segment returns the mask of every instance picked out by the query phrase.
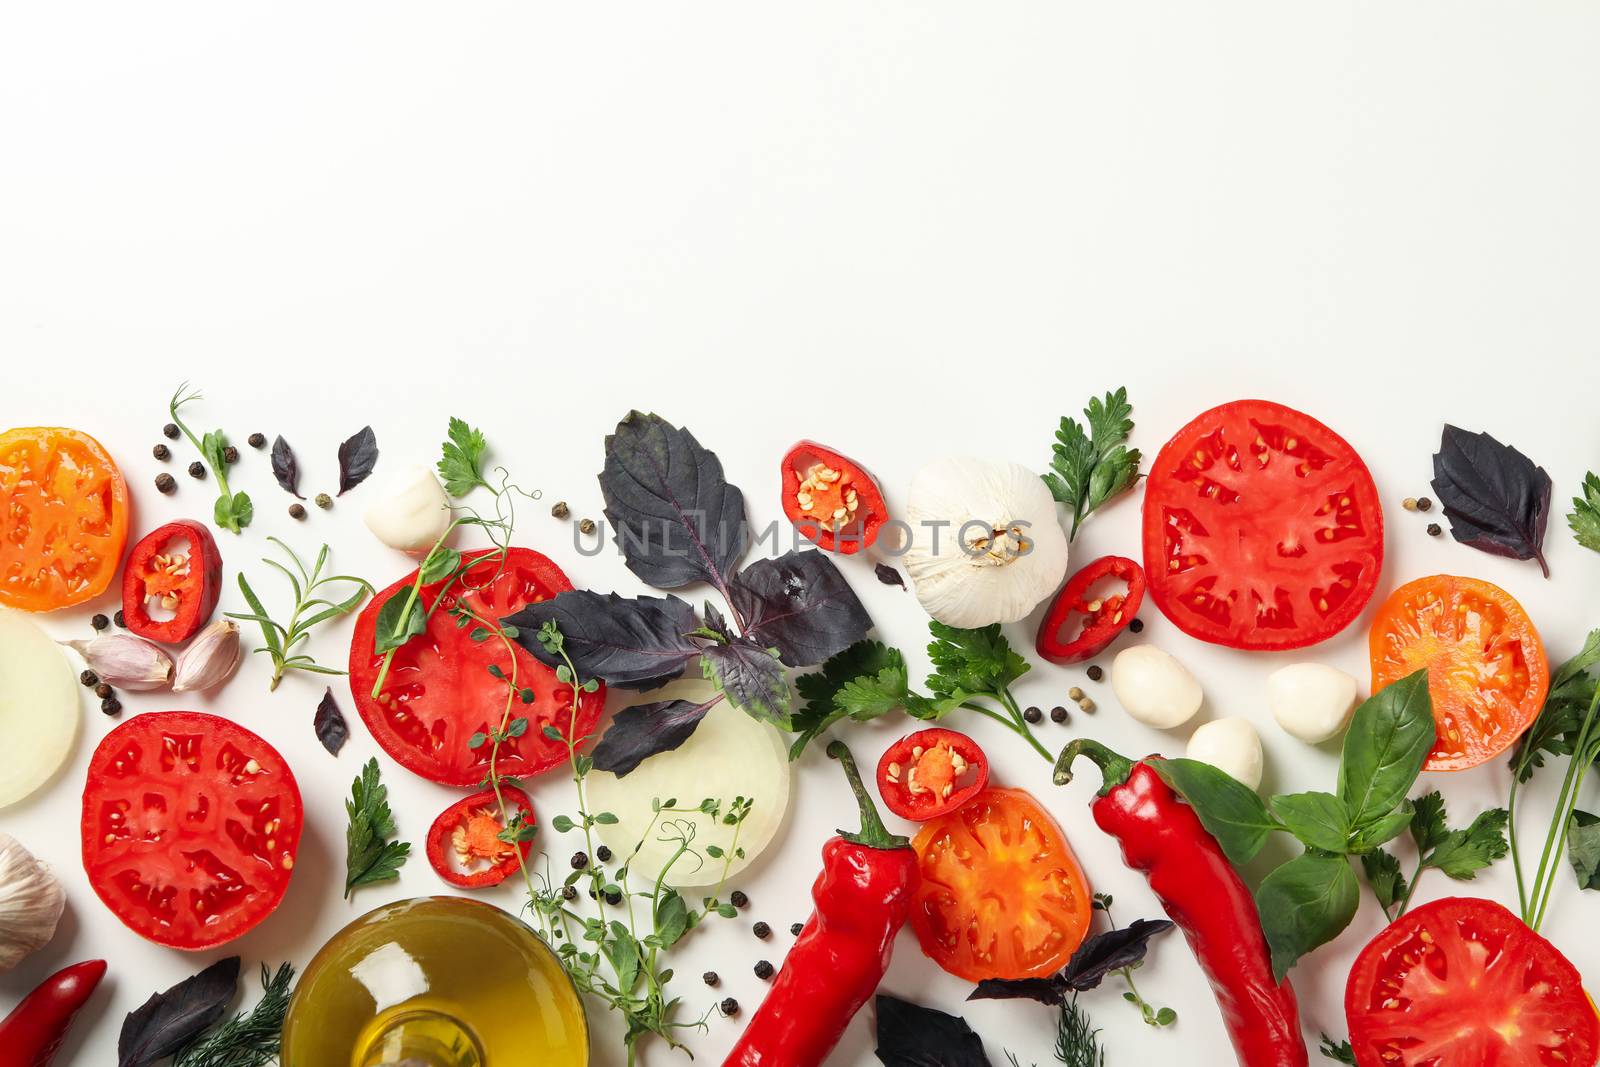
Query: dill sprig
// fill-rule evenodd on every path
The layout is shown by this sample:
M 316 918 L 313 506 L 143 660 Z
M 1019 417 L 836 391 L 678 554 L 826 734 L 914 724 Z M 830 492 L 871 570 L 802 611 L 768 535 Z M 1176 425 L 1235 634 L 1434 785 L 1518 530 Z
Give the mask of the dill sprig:
M 1078 1005 L 1074 997 L 1061 1004 L 1055 1048 L 1056 1058 L 1068 1067 L 1104 1067 L 1105 1053 L 1098 1043 L 1098 1029 L 1094 1028 L 1087 1012 Z
M 259 1067 L 277 1060 L 295 970 L 292 964 L 285 962 L 271 975 L 264 963 L 261 969 L 262 997 L 250 1012 L 242 1013 L 198 1036 L 174 1055 L 173 1067 Z

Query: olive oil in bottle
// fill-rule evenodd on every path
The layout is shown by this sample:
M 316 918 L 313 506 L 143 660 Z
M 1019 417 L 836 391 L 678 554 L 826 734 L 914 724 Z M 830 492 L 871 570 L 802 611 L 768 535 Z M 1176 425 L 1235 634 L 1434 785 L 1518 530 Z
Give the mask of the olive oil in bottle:
M 555 954 L 522 922 L 489 904 L 457 897 L 430 897 L 392 903 L 369 912 L 337 933 L 309 964 L 294 991 L 284 1029 L 281 1058 L 283 1067 L 587 1067 L 588 1033 L 581 1001 Z

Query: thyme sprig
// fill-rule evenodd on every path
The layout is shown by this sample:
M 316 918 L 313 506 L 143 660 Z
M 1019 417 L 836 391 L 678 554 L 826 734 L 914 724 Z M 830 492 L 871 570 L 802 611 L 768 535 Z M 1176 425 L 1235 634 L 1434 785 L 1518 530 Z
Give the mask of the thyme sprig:
M 319 665 L 309 653 L 296 651 L 296 646 L 307 639 L 314 628 L 324 622 L 354 611 L 374 589 L 367 581 L 356 576 L 323 574 L 331 551 L 326 543 L 322 546 L 314 564 L 309 570 L 292 548 L 278 538 L 269 536 L 268 540 L 278 546 L 293 565 L 294 571 L 275 560 L 263 557 L 261 561 L 282 573 L 291 584 L 295 602 L 286 624 L 273 620 L 242 571 L 237 578 L 240 590 L 251 610 L 247 613 L 225 613 L 229 619 L 252 621 L 260 626 L 265 644 L 252 651 L 268 654 L 275 666 L 268 690 L 274 692 L 289 670 L 326 675 L 345 675 L 346 671 Z M 316 592 L 336 583 L 352 584 L 357 587 L 354 593 L 338 602 Z

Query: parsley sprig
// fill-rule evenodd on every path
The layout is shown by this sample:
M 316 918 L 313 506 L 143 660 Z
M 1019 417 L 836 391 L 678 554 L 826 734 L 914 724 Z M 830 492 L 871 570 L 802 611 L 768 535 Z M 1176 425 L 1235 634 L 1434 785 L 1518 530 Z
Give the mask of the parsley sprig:
M 1104 504 L 1133 486 L 1138 477 L 1142 456 L 1138 449 L 1128 449 L 1125 444 L 1133 428 L 1126 388 L 1119 388 L 1101 398 L 1091 398 L 1084 412 L 1086 427 L 1068 415 L 1061 418 L 1051 461 L 1052 472 L 1043 476 L 1055 499 L 1073 512 L 1068 539 L 1074 538 L 1085 518 Z
M 1508 818 L 1508 810 L 1499 808 L 1483 811 L 1465 829 L 1449 829 L 1443 796 L 1436 791 L 1415 798 L 1409 830 L 1420 857 L 1409 881 L 1402 875 L 1398 858 L 1379 847 L 1361 857 L 1364 873 L 1387 918 L 1393 921 L 1406 912 L 1422 872 L 1434 868 L 1454 880 L 1473 880 L 1478 872 L 1506 855 L 1509 847 L 1505 834 Z
M 230 490 L 227 475 L 228 464 L 226 458 L 227 440 L 222 430 L 212 430 L 198 439 L 178 414 L 181 408 L 204 397 L 199 391 L 191 389 L 186 381 L 180 384 L 169 403 L 169 413 L 173 422 L 201 454 L 217 482 L 220 494 L 214 506 L 214 521 L 219 527 L 238 533 L 252 521 L 253 505 L 248 495 L 243 492 L 234 493 Z
M 387 787 L 381 783 L 378 761 L 374 758 L 369 760 L 353 783 L 351 798 L 345 802 L 348 816 L 345 894 L 347 899 L 355 888 L 398 879 L 400 867 L 407 861 L 411 847 L 409 843 L 390 840 L 398 830 L 387 799 Z
M 1582 495 L 1573 499 L 1573 510 L 1568 516 L 1568 522 L 1578 544 L 1600 553 L 1600 477 L 1591 472 L 1586 474 L 1582 488 Z

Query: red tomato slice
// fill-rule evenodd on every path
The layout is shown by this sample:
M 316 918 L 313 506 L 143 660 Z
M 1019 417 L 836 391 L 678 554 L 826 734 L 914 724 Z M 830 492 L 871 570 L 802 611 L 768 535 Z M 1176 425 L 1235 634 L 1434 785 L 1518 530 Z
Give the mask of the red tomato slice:
M 934 728 L 920 731 L 902 738 L 885 751 L 878 764 L 876 775 L 879 792 L 886 806 L 895 814 L 914 821 L 923 821 L 957 810 L 982 792 L 988 783 L 989 769 L 986 755 L 973 739 L 956 731 Z
M 1345 1005 L 1353 1050 L 1361 1067 L 1551 1067 L 1595 1063 L 1600 1053 L 1600 1023 L 1574 966 L 1554 947 L 1499 904 L 1477 898 L 1447 898 L 1415 908 L 1380 933 L 1358 956 L 1347 982 Z
M 1013 789 L 988 789 L 959 810 L 927 822 L 913 841 L 921 874 L 909 920 L 926 955 L 946 971 L 971 982 L 992 978 L 1046 977 L 1063 968 L 1086 936 L 1091 918 L 1090 891 L 1082 871 L 1059 826 L 1028 792 Z
M 477 786 L 486 779 L 492 747 L 469 748 L 470 737 L 498 727 L 504 714 L 507 682 L 489 673 L 491 665 L 535 695 L 532 704 L 514 703 L 513 715 L 529 719 L 528 730 L 500 746 L 498 772 L 528 778 L 567 761 L 566 745 L 545 737 L 543 727 L 549 723 L 570 734 L 572 687 L 557 681 L 555 672 L 518 646 L 514 646 L 515 663 L 499 640 L 472 641 L 470 627 L 459 627 L 448 609 L 462 601 L 483 618 L 500 619 L 573 587 L 556 563 L 531 549 L 510 548 L 502 566 L 490 549 L 466 554 L 467 561 L 480 560 L 463 575 L 471 589 L 463 596 L 459 581 L 447 590 L 443 581 L 422 587 L 422 601 L 430 609 L 426 634 L 419 634 L 396 651 L 382 692 L 375 700 L 371 694 L 384 658 L 373 651 L 377 616 L 390 597 L 414 583 L 415 572 L 378 594 L 364 607 L 353 632 L 349 666 L 352 694 L 361 715 L 378 744 L 402 766 L 431 781 L 458 787 Z M 592 734 L 604 702 L 604 688 L 581 697 L 575 736 Z
M 1148 475 L 1143 515 L 1144 562 L 1153 601 L 1176 626 L 1198 639 L 1241 649 L 1295 649 L 1324 641 L 1349 625 L 1372 597 L 1383 565 L 1383 511 L 1370 473 L 1354 449 L 1332 430 L 1308 415 L 1266 400 L 1240 400 L 1204 412 L 1175 435 L 1157 454 Z
M 500 818 L 499 798 L 491 788 L 457 801 L 439 815 L 430 828 L 426 843 L 428 861 L 438 875 L 448 883 L 463 888 L 479 888 L 497 885 L 516 874 L 531 850 L 532 838 L 514 844 L 498 839 L 506 824 Z M 535 826 L 533 806 L 527 795 L 518 788 L 503 784 L 501 788 L 508 816 L 523 813 L 523 826 Z
M 127 628 L 134 634 L 158 642 L 178 644 L 193 636 L 207 622 L 219 601 L 222 579 L 222 559 L 209 529 L 198 521 L 182 520 L 164 525 L 141 539 L 130 552 L 123 579 L 123 610 Z M 187 542 L 187 550 L 179 550 L 180 543 Z M 155 617 L 158 609 L 164 617 Z
M 295 778 L 283 758 L 263 739 L 227 719 L 192 711 L 138 714 L 106 735 L 91 758 L 84 790 L 81 825 L 83 864 L 91 885 L 109 909 L 131 929 L 155 943 L 188 950 L 212 948 L 246 933 L 279 906 L 292 874 L 303 822 L 302 802 Z

